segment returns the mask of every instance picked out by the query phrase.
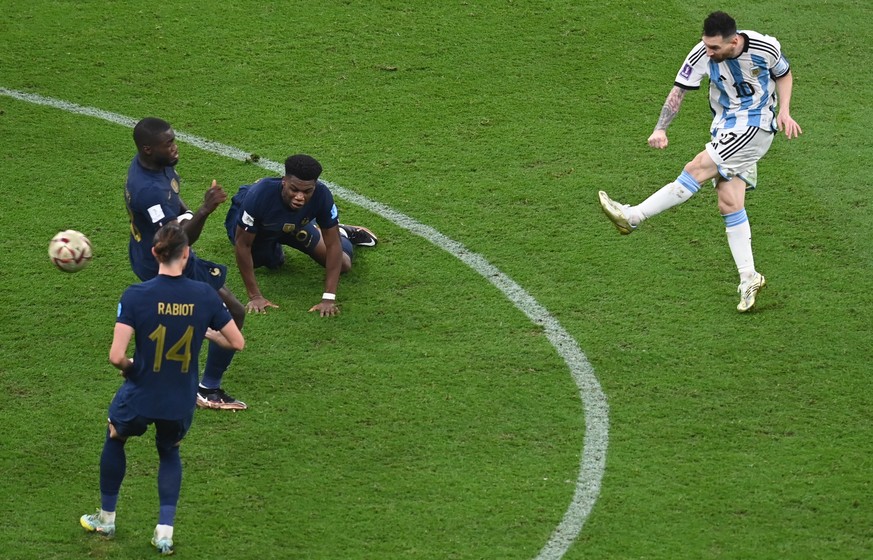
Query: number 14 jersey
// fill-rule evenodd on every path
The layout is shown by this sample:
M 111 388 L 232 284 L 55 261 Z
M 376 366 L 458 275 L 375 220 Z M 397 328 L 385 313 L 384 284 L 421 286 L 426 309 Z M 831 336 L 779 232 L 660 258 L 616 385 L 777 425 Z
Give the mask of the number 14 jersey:
M 221 330 L 233 319 L 214 289 L 205 283 L 182 276 L 174 277 L 159 274 L 153 279 L 128 287 L 121 297 L 116 322 L 133 327 L 136 341 L 133 367 L 120 390 L 126 393 L 126 401 L 139 415 L 151 418 L 173 420 L 180 419 L 191 413 L 195 405 L 197 387 L 199 379 L 198 358 L 207 328 Z

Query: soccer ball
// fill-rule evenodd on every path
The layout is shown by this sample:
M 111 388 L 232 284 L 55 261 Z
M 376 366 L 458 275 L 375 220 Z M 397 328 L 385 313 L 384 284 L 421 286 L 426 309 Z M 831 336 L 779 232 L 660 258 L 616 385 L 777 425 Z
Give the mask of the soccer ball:
M 53 264 L 59 269 L 65 272 L 76 272 L 86 267 L 92 258 L 92 246 L 87 237 L 80 232 L 73 230 L 60 231 L 51 241 L 48 250 L 48 254 Z

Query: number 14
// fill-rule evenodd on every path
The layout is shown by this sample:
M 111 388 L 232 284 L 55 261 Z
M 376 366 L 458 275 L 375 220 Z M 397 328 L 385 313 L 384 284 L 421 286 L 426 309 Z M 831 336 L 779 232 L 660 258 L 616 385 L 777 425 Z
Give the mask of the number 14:
M 194 332 L 193 326 L 189 325 L 181 338 L 164 353 L 165 342 L 167 329 L 161 324 L 149 335 L 149 339 L 155 341 L 156 345 L 153 370 L 155 372 L 160 372 L 163 359 L 181 362 L 181 373 L 188 373 L 192 357 L 191 352 L 191 345 Z

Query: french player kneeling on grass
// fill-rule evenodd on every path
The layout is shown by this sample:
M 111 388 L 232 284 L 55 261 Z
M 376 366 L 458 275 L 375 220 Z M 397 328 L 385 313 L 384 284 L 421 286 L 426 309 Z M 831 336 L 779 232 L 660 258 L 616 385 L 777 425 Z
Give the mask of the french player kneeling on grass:
M 288 246 L 306 254 L 325 268 L 324 292 L 319 302 L 308 310 L 319 313 L 322 317 L 339 314 L 336 295 L 340 274 L 351 270 L 354 246 L 371 247 L 377 244 L 377 237 L 368 228 L 341 224 L 333 196 L 326 184 L 318 180 L 322 170 L 321 164 L 313 157 L 303 154 L 287 157 L 284 177 L 264 178 L 251 185 L 242 186 L 232 200 L 225 222 L 228 237 L 235 248 L 236 261 L 250 299 L 246 306 L 247 312 L 263 313 L 270 307 L 279 307 L 262 295 L 253 270 L 258 267 L 277 268 L 285 263 L 284 246 Z

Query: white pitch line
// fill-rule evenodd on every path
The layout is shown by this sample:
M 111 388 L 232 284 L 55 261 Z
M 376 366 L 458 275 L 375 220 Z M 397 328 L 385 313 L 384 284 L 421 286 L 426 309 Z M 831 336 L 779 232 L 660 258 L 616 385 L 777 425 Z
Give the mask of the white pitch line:
M 585 434 L 579 471 L 573 498 L 561 521 L 534 560 L 559 560 L 564 556 L 580 533 L 598 498 L 605 467 L 609 431 L 608 404 L 592 367 L 576 341 L 545 308 L 511 278 L 489 263 L 486 259 L 436 230 L 387 206 L 335 184 L 325 181 L 335 195 L 364 208 L 425 239 L 463 262 L 494 285 L 521 311 L 534 323 L 544 328 L 547 338 L 567 364 L 580 393 L 585 419 Z M 130 117 L 35 94 L 0 88 L 0 95 L 35 104 L 101 119 L 130 128 L 138 122 Z M 250 156 L 250 152 L 177 131 L 177 139 L 209 152 L 230 158 L 243 161 Z M 254 164 L 276 173 L 284 173 L 284 167 L 279 163 L 263 159 Z

